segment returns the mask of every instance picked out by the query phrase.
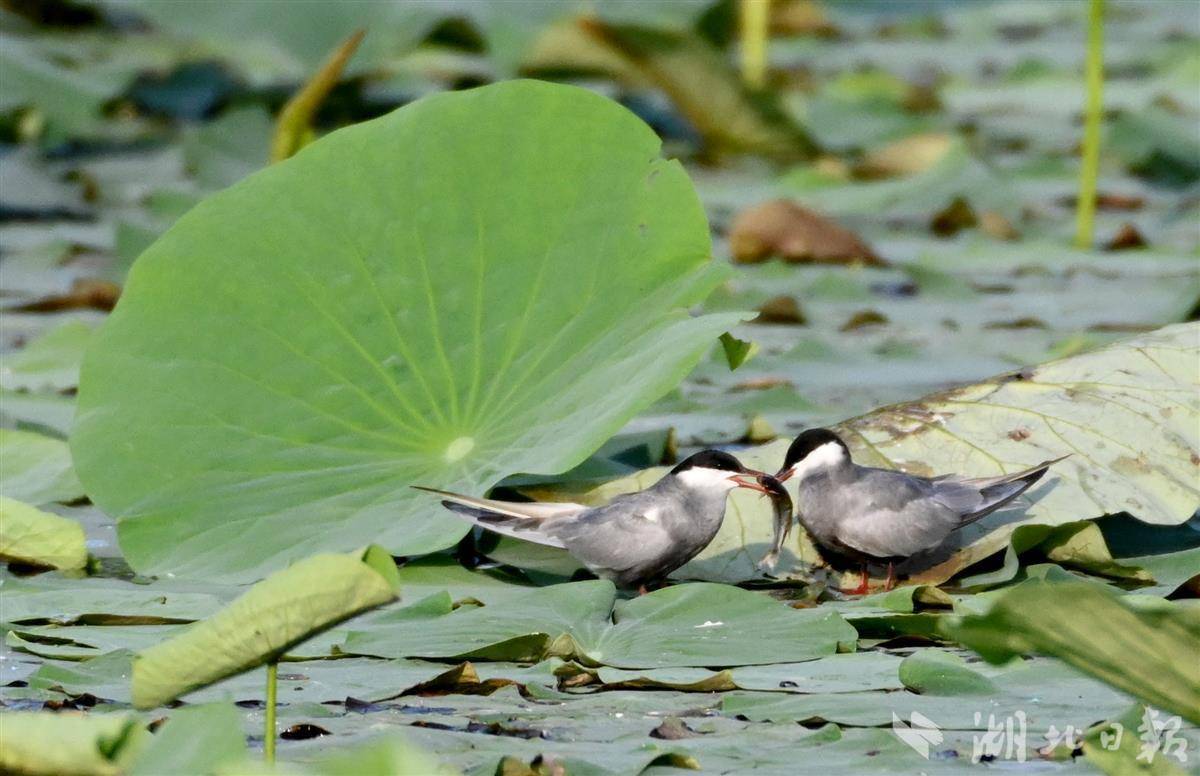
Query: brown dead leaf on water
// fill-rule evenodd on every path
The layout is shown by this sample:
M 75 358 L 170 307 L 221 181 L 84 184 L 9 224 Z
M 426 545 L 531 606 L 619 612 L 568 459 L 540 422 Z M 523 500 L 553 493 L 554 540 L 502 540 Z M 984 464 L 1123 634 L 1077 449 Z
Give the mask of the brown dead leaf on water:
M 792 263 L 824 263 L 839 264 L 860 263 L 870 266 L 887 266 L 887 262 L 881 258 L 853 232 L 831 220 L 786 199 L 778 199 L 759 204 L 739 213 L 732 224 L 729 237 L 731 253 L 734 261 L 740 263 L 757 263 L 772 257 L 778 257 Z
M 754 323 L 767 324 L 781 324 L 802 325 L 806 324 L 807 320 L 796 299 L 792 296 L 786 294 L 773 297 L 764 302 L 758 309 L 759 314 L 753 321 Z
M 989 236 L 999 240 L 1009 241 L 1019 239 L 1020 233 L 1007 217 L 996 211 L 989 210 L 981 212 L 978 217 L 980 230 Z
M 677 740 L 697 737 L 703 734 L 691 727 L 678 717 L 668 717 L 657 727 L 650 731 L 649 736 L 664 740 Z
M 121 293 L 121 287 L 109 281 L 92 278 L 79 278 L 74 281 L 68 291 L 62 294 L 51 295 L 29 302 L 5 308 L 9 311 L 22 312 L 49 313 L 77 309 L 94 309 L 107 312 L 113 309 Z
M 869 152 L 855 168 L 856 178 L 873 179 L 907 176 L 928 170 L 943 158 L 953 145 L 953 138 L 948 133 L 934 132 L 914 135 L 900 139 Z
M 813 0 L 783 0 L 775 2 L 770 10 L 770 33 L 784 36 L 812 36 L 824 38 L 841 38 L 841 31 L 830 21 L 824 5 Z
M 1107 251 L 1117 251 L 1143 248 L 1147 246 L 1148 242 L 1134 224 L 1126 222 L 1121 226 L 1110 240 L 1104 244 L 1103 249 Z
M 959 196 L 954 198 L 947 206 L 933 216 L 930 222 L 930 230 L 939 237 L 952 237 L 964 229 L 973 228 L 979 225 L 979 218 L 970 204 L 964 197 Z
M 1097 192 L 1095 199 L 1097 210 L 1116 211 L 1134 211 L 1142 209 L 1145 205 L 1145 197 L 1134 194 L 1124 194 L 1108 192 Z M 1074 193 L 1059 198 L 1057 204 L 1063 207 L 1073 209 L 1077 207 L 1078 198 Z
M 863 310 L 853 314 L 839 329 L 839 331 L 846 332 L 866 327 L 872 326 L 883 325 L 889 323 L 889 319 L 880 312 L 873 310 Z
M 762 376 L 742 381 L 733 385 L 730 389 L 732 393 L 751 391 L 759 391 L 782 386 L 792 387 L 793 383 L 785 378 L 766 376 Z

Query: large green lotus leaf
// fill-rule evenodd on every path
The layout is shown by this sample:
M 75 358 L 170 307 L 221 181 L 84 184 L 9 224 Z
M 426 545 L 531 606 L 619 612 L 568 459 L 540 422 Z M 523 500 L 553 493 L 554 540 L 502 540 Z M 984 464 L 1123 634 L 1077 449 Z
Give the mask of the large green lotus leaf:
M 960 655 L 935 649 L 922 649 L 904 659 L 898 669 L 898 676 L 908 690 L 920 694 L 940 695 L 989 696 L 999 692 L 998 687 L 988 677 L 966 665 L 966 661 Z
M 4 643 L 14 650 L 57 660 L 86 661 L 116 650 L 140 650 L 148 648 L 179 634 L 186 629 L 185 625 L 144 625 L 63 626 L 14 626 L 5 634 Z
M 343 40 L 358 29 L 367 27 L 372 33 L 365 38 L 358 66 L 375 67 L 383 59 L 403 53 L 427 33 L 439 17 L 433 6 L 419 3 L 384 3 L 356 0 L 312 7 L 310 13 L 279 14 L 279 6 L 267 0 L 246 0 L 215 14 L 202 7 L 180 6 L 147 0 L 108 0 L 108 5 L 141 15 L 159 27 L 184 38 L 199 41 L 236 61 L 243 60 L 254 77 L 254 65 L 273 56 L 277 75 L 295 78 L 306 76 Z
M 0 37 L 0 65 L 7 74 L 4 91 L 0 96 L 0 110 L 7 111 L 24 106 L 35 106 L 47 117 L 50 135 L 61 138 L 65 133 L 94 134 L 102 127 L 100 112 L 104 102 L 117 94 L 123 86 L 118 79 L 99 76 L 87 69 L 68 69 L 46 58 L 33 41 L 6 34 Z
M 823 720 L 845 725 L 891 725 L 893 713 L 906 721 L 914 711 L 923 714 L 944 729 L 973 730 L 988 729 L 990 714 L 1004 723 L 1004 718 L 1019 711 L 1025 711 L 1029 730 L 1036 737 L 1052 724 L 1060 728 L 1070 724 L 1082 730 L 1096 720 L 1110 714 L 1118 714 L 1129 704 L 1129 697 L 1089 677 L 1083 676 L 1053 660 L 1018 661 L 999 670 L 983 665 L 972 680 L 963 679 L 974 666 L 959 666 L 957 679 L 939 678 L 929 668 L 932 658 L 919 671 L 912 666 L 906 673 L 911 681 L 918 677 L 923 680 L 922 691 L 823 693 L 736 692 L 724 695 L 721 707 L 725 714 L 740 714 L 752 720 L 799 721 Z M 994 689 L 983 691 L 984 683 L 990 683 Z M 949 661 L 940 661 L 943 672 Z
M 1107 546 L 1113 550 L 1119 563 L 1141 569 L 1153 577 L 1154 585 L 1139 589 L 1140 593 L 1167 596 L 1194 577 L 1200 576 L 1200 514 L 1178 526 L 1162 527 L 1150 532 L 1138 521 L 1123 515 L 1097 521 Z
M 1196 660 L 1200 642 L 1200 611 L 1171 602 L 1154 608 L 1133 607 L 1102 586 L 1076 583 L 1052 584 L 1031 580 L 1004 593 L 985 614 L 964 617 L 961 622 L 945 624 L 945 633 L 994 662 L 1033 652 L 1054 656 L 1157 707 L 1200 724 L 1200 661 Z
M 366 760 L 358 753 L 345 759 L 346 767 L 335 770 L 324 770 L 324 763 L 318 763 L 312 772 L 317 776 L 434 776 L 462 772 L 477 774 L 539 773 L 529 767 L 530 763 L 552 761 L 559 772 L 580 776 L 639 776 L 654 764 L 681 765 L 686 761 L 677 742 L 657 741 L 640 736 L 636 743 L 629 741 L 598 744 L 589 741 L 581 743 L 542 739 L 536 736 L 520 735 L 516 737 L 438 730 L 441 720 L 430 720 L 429 728 L 408 727 L 404 728 L 404 738 L 430 752 L 436 752 L 439 760 L 450 761 L 436 771 L 428 761 L 414 761 L 411 754 L 405 754 L 402 759 Z M 368 752 L 379 743 L 363 745 Z M 696 767 L 693 762 L 686 767 Z M 558 739 L 551 734 L 547 738 Z
M 60 391 L 77 386 L 79 369 L 85 347 L 93 332 L 93 327 L 80 320 L 69 320 L 29 343 L 14 354 L 0 358 L 0 387 L 17 390 L 40 391 Z
M 38 431 L 55 435 L 64 439 L 68 436 L 75 414 L 75 397 L 56 394 L 36 394 L 0 389 L 0 425 Z
M 369 702 L 390 699 L 423 685 L 446 687 L 472 684 L 463 666 L 414 660 L 386 660 L 344 657 L 336 660 L 289 661 L 280 668 L 278 676 L 278 695 L 286 704 L 343 702 L 348 696 Z M 122 703 L 132 703 L 130 683 L 133 654 L 129 649 L 118 649 L 89 659 L 73 662 L 48 661 L 29 674 L 26 696 L 49 700 L 89 693 L 97 697 Z M 189 694 L 189 703 L 228 701 L 262 700 L 263 678 L 257 671 L 232 676 Z M 471 667 L 477 680 L 502 679 L 525 681 L 535 677 L 552 683 L 554 662 L 546 662 L 531 668 L 508 663 L 486 663 Z
M 4 461 L 0 469 L 0 495 L 36 505 L 59 501 L 73 501 L 85 494 L 72 466 L 71 453 L 66 442 L 32 432 L 0 428 L 0 460 Z
M 568 701 L 568 710 L 558 711 L 554 705 L 521 703 L 519 696 L 504 717 L 515 729 L 545 730 L 546 738 L 483 736 L 428 727 L 411 729 L 413 740 L 469 773 L 522 773 L 496 769 L 496 761 L 504 754 L 528 761 L 538 755 L 558 761 L 574 776 L 634 776 L 643 772 L 660 776 L 688 773 L 681 767 L 698 768 L 704 773 L 786 775 L 831 773 L 876 774 L 962 774 L 962 763 L 950 758 L 926 761 L 886 729 L 856 730 L 827 725 L 813 730 L 794 724 L 749 723 L 719 716 L 701 716 L 696 706 L 700 700 L 695 694 L 610 692 L 591 696 L 585 701 Z M 657 740 L 647 735 L 673 716 L 698 732 L 682 740 Z M 689 756 L 688 765 L 658 759 L 669 751 Z M 965 750 L 970 754 L 970 737 L 966 735 Z M 643 768 L 656 760 L 659 767 Z M 648 702 L 658 702 L 658 710 Z
M 831 215 L 869 215 L 875 218 L 891 218 L 928 219 L 958 197 L 966 198 L 976 211 L 992 210 L 1013 216 L 1019 208 L 1019 201 L 1010 185 L 971 155 L 964 143 L 956 141 L 938 162 L 924 171 L 900 179 L 854 183 L 833 187 L 821 185 L 811 189 L 794 173 L 782 179 L 782 187 L 803 203 Z
M 132 714 L 78 714 L 43 712 L 17 712 L 7 711 L 0 715 L 0 772 L 32 776 L 70 774 L 93 776 L 116 776 L 125 772 L 129 765 L 146 746 L 151 737 L 140 720 Z
M 115 579 L 91 578 L 80 580 L 57 578 L 46 575 L 33 579 L 8 578 L 4 581 L 2 618 L 5 623 L 66 625 L 167 624 L 189 622 L 206 617 L 218 610 L 223 602 L 225 590 L 197 590 L 196 586 L 159 581 L 152 584 L 138 584 Z
M 437 760 L 397 735 L 379 739 L 350 751 L 337 751 L 329 753 L 312 766 L 312 772 L 321 776 L 453 776 L 457 772 L 452 768 L 438 765 Z
M 533 591 L 527 581 L 494 569 L 468 570 L 453 558 L 445 555 L 433 555 L 405 563 L 398 571 L 400 582 L 406 601 L 416 601 L 445 590 L 455 602 L 469 599 L 486 604 L 492 604 L 525 597 Z
M 480 607 L 462 606 L 452 610 L 450 596 L 444 592 L 403 608 L 380 613 L 364 620 L 361 629 L 352 631 L 340 649 L 345 653 L 385 657 L 472 658 L 491 660 L 537 661 L 551 652 L 568 655 L 574 652 L 576 644 L 593 640 L 609 623 L 616 592 L 611 582 L 598 580 L 533 588 L 519 598 Z
M 667 587 L 650 594 L 617 603 L 613 615 L 613 626 L 599 633 L 597 639 L 580 641 L 580 658 L 593 663 L 626 668 L 648 668 L 682 666 L 738 666 L 807 660 L 853 649 L 858 633 L 835 611 L 824 609 L 796 609 L 762 595 L 727 585 L 697 583 Z
M 735 684 L 743 690 L 771 690 L 800 693 L 836 693 L 869 689 L 894 690 L 902 687 L 896 674 L 901 658 L 878 650 L 832 655 L 815 660 L 792 664 L 784 663 L 734 668 L 731 673 Z
M 128 650 L 120 649 L 76 662 L 45 661 L 28 676 L 27 696 L 42 699 L 60 699 L 64 696 L 73 697 L 87 692 L 101 699 L 127 703 L 131 702 L 130 680 L 133 653 Z
M 675 586 L 614 605 L 615 591 L 608 581 L 588 581 L 533 589 L 521 598 L 477 608 L 463 607 L 451 611 L 449 595 L 436 596 L 401 609 L 380 613 L 362 621 L 362 630 L 353 631 L 341 648 L 343 652 L 387 657 L 474 658 L 489 660 L 537 660 L 549 655 L 573 657 L 587 664 L 629 668 L 700 666 L 734 666 L 808 660 L 852 648 L 857 633 L 837 612 L 826 610 L 798 610 L 755 593 L 724 585 L 698 584 Z
M 168 773 L 217 773 L 221 767 L 245 758 L 247 749 L 241 726 L 241 716 L 238 709 L 231 704 L 223 703 L 182 707 L 172 711 L 164 724 L 156 731 L 152 742 L 139 755 L 128 772 L 133 776 L 155 776 Z
M 68 570 L 82 569 L 86 564 L 88 558 L 83 527 L 76 521 L 37 509 L 33 507 L 0 495 L 0 560 L 13 561 L 38 566 Z
M 1099 525 L 1093 521 L 1079 521 L 1056 526 L 1033 524 L 1019 526 L 1012 533 L 1000 568 L 961 579 L 961 584 L 966 587 L 985 586 L 1005 583 L 1013 579 L 1020 569 L 1020 554 L 1032 550 L 1038 550 L 1049 560 L 1099 575 L 1140 582 L 1149 582 L 1154 579 L 1151 573 L 1131 563 L 1118 561 L 1113 557 Z
M 513 688 L 504 688 L 484 699 L 460 694 L 427 699 L 410 699 L 400 719 L 388 714 L 367 716 L 376 723 L 368 730 L 352 719 L 329 718 L 318 721 L 337 736 L 316 742 L 323 751 L 331 744 L 348 745 L 377 734 L 386 725 L 403 725 L 405 736 L 429 751 L 436 752 L 440 760 L 470 774 L 527 773 L 517 768 L 496 768 L 502 757 L 513 756 L 527 764 L 540 753 L 559 762 L 571 776 L 631 776 L 641 773 L 648 764 L 673 751 L 685 750 L 686 742 L 656 740 L 646 735 L 662 722 L 662 713 L 681 714 L 695 708 L 696 695 L 668 693 L 600 693 L 578 696 L 547 690 L 536 691 L 533 704 Z M 480 735 L 481 728 L 502 733 L 498 735 Z M 281 757 L 288 758 L 288 749 L 282 748 Z
M 514 472 L 552 473 L 578 464 L 633 415 L 678 382 L 738 315 L 689 316 L 688 311 L 726 274 L 710 260 L 706 220 L 682 166 L 658 158 L 659 140 L 647 126 L 615 103 L 575 87 L 520 81 L 426 98 L 379 119 L 332 133 L 286 162 L 260 172 L 190 210 L 136 263 L 119 305 L 85 355 L 73 450 L 92 499 L 118 518 L 122 550 L 134 569 L 249 579 L 313 551 L 379 542 L 397 554 L 419 554 L 452 545 L 468 526 L 408 486 L 415 483 L 477 493 Z
M 955 533 L 937 552 L 909 563 L 912 580 L 937 583 L 1006 546 L 1016 527 L 1028 524 L 1058 525 L 1126 511 L 1145 523 L 1171 526 L 1188 520 L 1200 505 L 1196 460 L 1200 460 L 1200 401 L 1196 365 L 1200 352 L 1200 323 L 1173 325 L 1093 351 L 872 412 L 836 426 L 859 464 L 901 469 L 925 476 L 947 473 L 986 476 L 1015 471 L 1050 458 L 1070 454 L 1022 499 Z M 677 576 L 739 582 L 761 576 L 757 566 L 772 542 L 773 518 L 769 503 L 748 490 L 732 493 L 723 527 L 712 543 Z M 592 502 L 604 501 L 617 494 L 643 488 L 661 476 L 663 469 L 650 469 L 581 493 L 563 487 L 552 497 Z M 818 556 L 803 531 L 794 531 L 775 573 L 802 573 Z M 773 471 L 780 465 L 790 439 L 739 452 L 746 465 Z
M 209 619 L 194 625 L 181 634 L 140 652 L 133 662 L 133 703 L 140 708 L 153 708 L 186 693 L 271 660 L 275 660 L 293 646 L 319 632 L 358 613 L 395 599 L 398 585 L 394 563 L 382 550 L 374 546 L 352 554 L 318 554 L 268 577 Z
M 1144 589 L 1143 592 L 1166 596 L 1176 591 L 1182 585 L 1200 576 L 1200 547 L 1167 553 L 1121 558 L 1122 562 L 1139 568 L 1147 572 L 1153 577 L 1155 584 Z
M 616 684 L 654 689 L 664 688 L 707 692 L 716 689 L 733 689 L 803 693 L 832 693 L 871 690 L 898 690 L 904 687 L 897 674 L 902 658 L 878 650 L 832 655 L 802 662 L 742 666 L 715 673 L 710 669 L 687 667 L 660 668 L 644 670 L 601 667 L 595 670 L 598 679 L 607 685 Z

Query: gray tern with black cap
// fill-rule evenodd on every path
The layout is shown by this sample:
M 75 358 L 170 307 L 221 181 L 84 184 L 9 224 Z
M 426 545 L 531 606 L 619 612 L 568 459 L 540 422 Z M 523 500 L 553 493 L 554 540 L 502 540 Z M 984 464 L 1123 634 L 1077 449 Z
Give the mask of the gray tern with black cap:
M 597 576 L 611 580 L 620 587 L 644 590 L 647 584 L 658 581 L 693 558 L 713 540 L 722 524 L 729 492 L 739 487 L 765 492 L 759 478 L 770 476 L 743 466 L 737 458 L 723 451 L 705 450 L 688 457 L 657 482 L 642 491 L 617 496 L 604 506 L 590 507 L 574 503 L 514 502 L 472 497 L 418 486 L 413 486 L 441 497 L 443 506 L 488 531 L 566 550 Z

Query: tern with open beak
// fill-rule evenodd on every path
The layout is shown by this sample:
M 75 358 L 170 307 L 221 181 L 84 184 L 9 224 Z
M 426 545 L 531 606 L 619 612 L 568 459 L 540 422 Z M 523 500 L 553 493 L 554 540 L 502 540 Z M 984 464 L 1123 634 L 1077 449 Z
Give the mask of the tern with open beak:
M 790 446 L 776 478 L 782 482 L 794 477 L 798 482 L 798 519 L 829 560 L 846 560 L 859 563 L 862 573 L 860 586 L 849 593 L 864 594 L 868 590 L 867 562 L 888 562 L 887 590 L 894 586 L 894 563 L 937 547 L 955 531 L 987 515 L 1015 499 L 1043 477 L 1049 467 L 1063 458 L 1052 459 L 1015 473 L 983 478 L 967 478 L 951 474 L 928 478 L 897 471 L 860 466 L 852 462 L 847 445 L 833 432 L 826 429 L 810 429 L 800 434 Z
M 722 451 L 704 450 L 689 457 L 644 491 L 620 495 L 604 506 L 588 507 L 575 503 L 511 502 L 466 496 L 414 485 L 443 498 L 442 505 L 486 530 L 548 546 L 565 549 L 597 576 L 611 580 L 619 586 L 644 591 L 646 584 L 660 580 L 696 556 L 715 537 L 723 521 L 728 493 L 739 486 L 762 492 L 758 478 L 764 473 L 746 468 L 733 456 Z

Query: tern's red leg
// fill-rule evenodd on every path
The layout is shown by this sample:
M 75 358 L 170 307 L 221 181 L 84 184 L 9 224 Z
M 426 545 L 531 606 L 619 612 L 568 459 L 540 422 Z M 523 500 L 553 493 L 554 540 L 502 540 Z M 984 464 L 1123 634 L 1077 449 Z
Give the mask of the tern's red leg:
M 890 591 L 896 587 L 896 579 L 894 566 L 894 562 L 888 562 L 888 568 L 884 591 Z
M 860 569 L 860 584 L 855 588 L 842 591 L 845 593 L 855 595 L 866 595 L 869 591 L 869 576 L 866 564 L 863 564 Z

